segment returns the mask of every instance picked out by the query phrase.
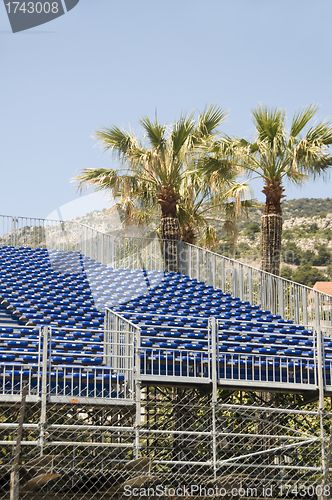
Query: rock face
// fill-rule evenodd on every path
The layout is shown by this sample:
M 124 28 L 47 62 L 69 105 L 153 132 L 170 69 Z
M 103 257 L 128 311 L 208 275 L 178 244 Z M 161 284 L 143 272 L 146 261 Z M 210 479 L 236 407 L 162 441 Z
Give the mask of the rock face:
M 283 222 L 283 230 L 288 229 L 294 228 L 295 226 L 302 227 L 310 226 L 315 223 L 316 223 L 319 229 L 324 229 L 329 227 L 332 228 L 332 213 L 328 213 L 325 217 L 321 217 L 317 216 L 313 217 L 295 217 L 288 219 Z

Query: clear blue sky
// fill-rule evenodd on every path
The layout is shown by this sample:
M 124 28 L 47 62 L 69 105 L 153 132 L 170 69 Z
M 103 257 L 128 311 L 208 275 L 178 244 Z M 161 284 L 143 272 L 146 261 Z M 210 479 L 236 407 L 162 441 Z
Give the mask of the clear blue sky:
M 0 214 L 21 215 L 45 217 L 54 210 L 78 197 L 70 180 L 81 168 L 110 166 L 110 157 L 102 153 L 91 137 L 95 129 L 112 124 L 128 126 L 138 132 L 137 119 L 145 114 L 153 116 L 157 107 L 160 122 L 171 122 L 179 117 L 180 111 L 202 110 L 206 104 L 217 103 L 230 110 L 229 118 L 222 128 L 225 133 L 249 137 L 253 132 L 249 111 L 259 103 L 286 108 L 289 117 L 297 109 L 313 102 L 320 105 L 319 118 L 332 117 L 330 44 L 331 36 L 332 2 L 327 0 L 170 0 L 166 2 L 147 0 L 81 0 L 73 10 L 52 22 L 26 32 L 12 34 L 4 5 L 0 5 L 1 90 L 0 147 L 1 180 L 0 185 Z M 299 189 L 287 186 L 287 199 L 303 197 L 331 197 L 330 182 L 317 181 Z M 263 199 L 260 182 L 253 184 L 255 197 Z

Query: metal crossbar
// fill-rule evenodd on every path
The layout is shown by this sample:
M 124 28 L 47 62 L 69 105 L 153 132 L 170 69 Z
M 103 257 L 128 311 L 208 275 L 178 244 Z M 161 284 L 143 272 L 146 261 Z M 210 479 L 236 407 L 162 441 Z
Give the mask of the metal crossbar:
M 84 351 L 77 348 L 74 352 L 70 350 L 76 347 L 72 340 L 60 339 L 55 335 L 57 328 L 47 326 L 39 329 L 37 340 L 28 340 L 30 348 L 37 345 L 37 352 L 32 353 L 13 348 L 1 351 L 3 355 L 14 355 L 16 360 L 22 358 L 21 362 L 1 361 L 0 366 L 0 401 L 15 401 L 19 400 L 23 385 L 28 385 L 27 402 L 44 400 L 55 403 L 75 401 L 89 401 L 96 404 L 132 404 L 135 399 L 134 370 L 134 344 L 132 336 L 128 334 L 123 338 L 118 338 L 115 331 L 110 332 L 106 329 L 99 332 L 105 337 L 104 347 L 107 352 L 112 351 L 112 355 L 103 359 L 103 354 Z M 94 342 L 89 338 L 75 343 L 88 347 Z M 75 329 L 65 329 L 68 335 L 78 333 Z M 3 344 L 12 339 L 3 335 L 1 339 Z M 24 335 L 25 327 L 20 327 L 21 337 L 27 339 Z M 28 334 L 30 329 L 26 328 Z

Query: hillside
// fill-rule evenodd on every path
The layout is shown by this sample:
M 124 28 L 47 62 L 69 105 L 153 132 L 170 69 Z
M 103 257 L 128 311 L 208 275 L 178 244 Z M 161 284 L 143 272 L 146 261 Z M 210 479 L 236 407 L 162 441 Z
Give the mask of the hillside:
M 332 198 L 320 199 L 314 199 L 303 198 L 282 202 L 283 216 L 282 265 L 282 276 L 311 286 L 317 281 L 332 280 Z M 76 231 L 75 222 L 86 225 L 102 232 L 110 234 L 124 235 L 121 225 L 123 214 L 121 210 L 108 212 L 104 209 L 92 212 L 84 216 L 75 218 L 67 224 L 62 224 L 56 228 L 47 225 L 43 228 L 25 226 L 15 231 L 15 245 L 48 246 L 54 241 L 64 243 L 69 247 L 75 248 L 76 238 Z M 253 266 L 260 268 L 260 220 L 263 209 L 263 205 L 248 210 L 248 217 L 244 216 L 239 220 L 233 233 L 226 231 L 223 222 L 212 223 L 216 230 L 218 241 L 210 248 L 223 255 L 234 258 Z M 126 235 L 147 236 L 149 229 L 141 226 L 126 229 Z M 13 231 L 0 237 L 0 244 L 13 244 Z M 159 222 L 157 217 L 151 225 L 157 227 Z M 197 244 L 202 245 L 198 237 Z
M 282 263 L 281 276 L 311 286 L 317 281 L 326 281 L 332 280 L 332 199 L 312 199 L 304 198 L 282 202 L 283 216 Z M 251 209 L 248 220 L 242 220 L 240 224 L 236 250 L 234 257 L 242 261 L 258 267 L 260 266 L 260 217 L 263 209 Z M 225 250 L 225 245 L 228 240 L 227 236 L 221 239 Z

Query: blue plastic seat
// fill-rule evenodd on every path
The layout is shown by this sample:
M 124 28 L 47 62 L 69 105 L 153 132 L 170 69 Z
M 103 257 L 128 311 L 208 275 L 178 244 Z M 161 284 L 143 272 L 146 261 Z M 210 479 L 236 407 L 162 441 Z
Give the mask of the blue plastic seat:
M 0 362 L 11 362 L 15 360 L 16 356 L 13 354 L 0 354 Z

